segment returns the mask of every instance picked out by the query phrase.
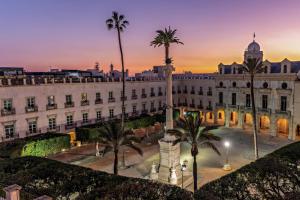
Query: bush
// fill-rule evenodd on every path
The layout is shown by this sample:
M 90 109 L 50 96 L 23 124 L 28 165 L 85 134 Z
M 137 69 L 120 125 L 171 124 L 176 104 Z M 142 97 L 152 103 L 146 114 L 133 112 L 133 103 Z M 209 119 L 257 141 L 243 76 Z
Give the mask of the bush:
M 54 134 L 46 133 L 48 134 L 43 134 L 31 137 L 24 138 L 20 139 L 17 139 L 12 141 L 0 143 L 0 157 L 9 158 L 13 158 L 23 156 L 45 156 L 59 152 L 63 149 L 67 149 L 70 148 L 70 136 L 65 134 Z
M 195 199 L 208 199 L 212 200 L 227 199 L 277 199 L 298 199 L 300 191 L 300 172 L 298 168 L 300 155 L 300 141 L 286 146 L 262 158 L 243 167 L 238 170 L 219 179 L 209 183 L 200 188 L 195 194 Z
M 87 168 L 62 163 L 57 161 L 36 157 L 21 157 L 23 158 L 9 159 L 0 161 L 0 185 L 6 185 L 17 184 L 22 186 L 21 194 L 24 192 L 29 193 L 36 197 L 43 195 L 47 195 L 53 197 L 53 199 L 69 199 L 77 195 L 77 199 L 87 200 L 102 199 L 183 199 L 187 200 L 192 199 L 192 194 L 178 187 L 142 179 L 119 176 L 114 175 L 99 171 L 95 171 Z

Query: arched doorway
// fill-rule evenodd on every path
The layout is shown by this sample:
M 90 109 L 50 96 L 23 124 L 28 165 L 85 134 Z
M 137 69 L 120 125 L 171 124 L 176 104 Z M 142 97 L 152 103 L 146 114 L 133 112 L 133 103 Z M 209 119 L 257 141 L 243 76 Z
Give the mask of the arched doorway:
M 251 114 L 249 113 L 245 113 L 244 116 L 244 127 L 245 129 L 252 128 L 253 124 L 253 119 Z
M 262 133 L 269 131 L 270 127 L 270 120 L 268 116 L 264 115 L 260 117 L 259 124 L 260 132 L 264 132 Z
M 234 111 L 230 113 L 230 121 L 229 125 L 232 126 L 236 126 L 238 123 L 238 113 Z
M 214 117 L 212 112 L 207 112 L 206 115 L 206 123 L 213 124 L 214 122 Z
M 287 119 L 281 118 L 277 120 L 277 133 L 279 136 L 288 137 L 289 131 L 289 124 Z
M 220 125 L 224 125 L 225 123 L 225 114 L 224 110 L 218 110 L 217 115 L 217 124 Z

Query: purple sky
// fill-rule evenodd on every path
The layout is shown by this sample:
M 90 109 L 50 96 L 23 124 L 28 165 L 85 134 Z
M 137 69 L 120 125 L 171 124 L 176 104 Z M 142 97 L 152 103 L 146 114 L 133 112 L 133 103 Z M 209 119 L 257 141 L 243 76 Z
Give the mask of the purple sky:
M 91 68 L 97 60 L 106 71 L 110 62 L 114 63 L 118 68 L 120 63 L 116 33 L 112 31 L 108 31 L 105 25 L 105 20 L 111 16 L 111 12 L 115 10 L 125 15 L 131 24 L 123 35 L 126 68 L 132 73 L 151 68 L 154 65 L 159 65 L 163 63 L 163 49 L 150 47 L 149 43 L 153 38 L 156 30 L 169 25 L 178 29 L 178 35 L 185 44 L 184 46 L 172 47 L 171 52 L 177 72 L 190 70 L 197 72 L 214 72 L 220 62 L 226 63 L 241 62 L 244 49 L 252 39 L 252 33 L 256 32 L 257 40 L 262 46 L 266 59 L 273 61 L 279 61 L 285 58 L 292 60 L 300 60 L 300 0 L 257 0 L 253 1 L 223 0 L 153 0 L 149 1 L 131 0 L 2 0 L 0 6 L 0 66 L 21 66 L 27 69 L 47 71 L 50 66 L 62 68 Z

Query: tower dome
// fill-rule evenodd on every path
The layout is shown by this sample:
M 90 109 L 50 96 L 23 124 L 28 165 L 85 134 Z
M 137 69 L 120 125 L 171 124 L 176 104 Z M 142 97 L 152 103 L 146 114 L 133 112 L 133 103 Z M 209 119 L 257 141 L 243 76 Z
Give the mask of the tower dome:
M 247 51 L 254 52 L 259 52 L 260 50 L 260 45 L 256 42 L 254 41 L 250 43 L 247 48 Z

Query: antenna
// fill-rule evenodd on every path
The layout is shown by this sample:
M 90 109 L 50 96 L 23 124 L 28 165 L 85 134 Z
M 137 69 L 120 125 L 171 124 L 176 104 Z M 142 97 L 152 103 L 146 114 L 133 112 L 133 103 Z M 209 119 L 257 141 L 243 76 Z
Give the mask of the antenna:
M 253 41 L 255 41 L 255 40 L 256 35 L 254 31 L 253 36 Z

